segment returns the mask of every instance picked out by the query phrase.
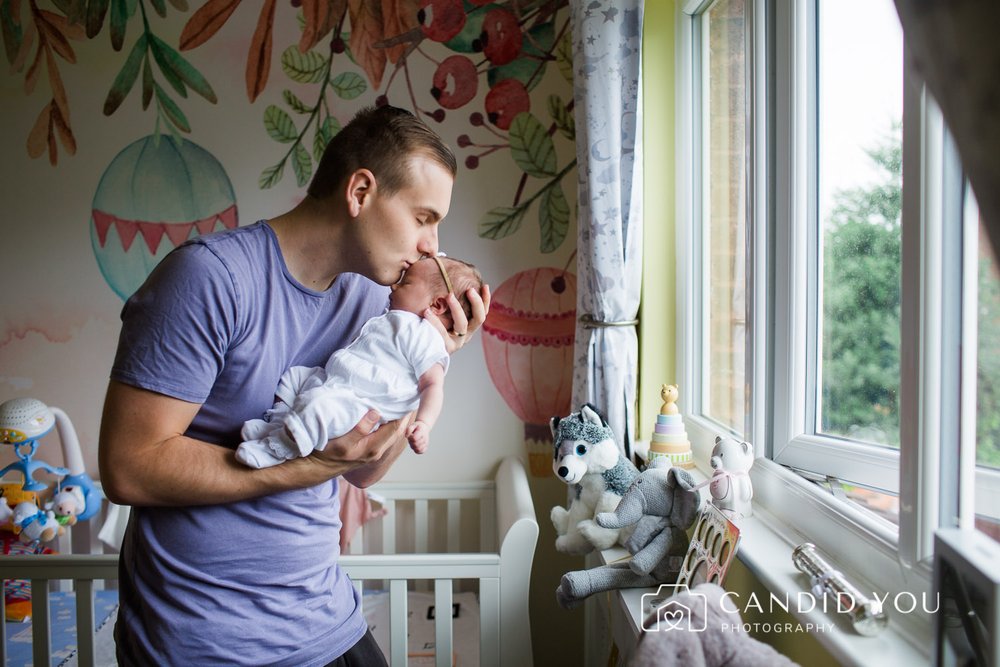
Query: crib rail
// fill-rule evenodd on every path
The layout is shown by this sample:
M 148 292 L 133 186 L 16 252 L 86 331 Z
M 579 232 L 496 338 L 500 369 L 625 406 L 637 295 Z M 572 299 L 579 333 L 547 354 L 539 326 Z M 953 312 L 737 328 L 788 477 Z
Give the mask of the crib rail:
M 49 598 L 50 581 L 72 580 L 76 598 L 77 655 L 79 667 L 93 667 L 96 662 L 94 595 L 96 583 L 101 580 L 116 579 L 118 574 L 118 556 L 114 554 L 74 555 L 61 555 L 54 554 L 42 556 L 0 556 L 0 580 L 13 579 L 30 579 L 32 595 L 32 652 L 34 665 L 48 666 L 51 662 L 51 624 Z M 5 614 L 0 603 L 0 665 L 7 665 L 7 631 Z

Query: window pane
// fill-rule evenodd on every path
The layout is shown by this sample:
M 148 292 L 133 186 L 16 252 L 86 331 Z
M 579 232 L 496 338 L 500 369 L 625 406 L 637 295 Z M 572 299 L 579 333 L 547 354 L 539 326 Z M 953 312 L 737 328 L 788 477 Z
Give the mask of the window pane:
M 816 431 L 896 447 L 900 444 L 898 401 L 901 244 L 900 240 L 902 169 L 902 33 L 892 0 L 820 0 L 818 18 L 818 216 L 820 227 L 820 313 L 818 350 Z
M 1000 542 L 1000 353 L 1000 276 L 989 240 L 978 219 L 965 221 L 980 227 L 978 286 L 976 457 L 975 523 L 978 528 Z M 966 210 L 975 209 L 967 206 Z
M 744 0 L 724 0 L 714 4 L 703 16 L 704 71 L 703 88 L 705 95 L 703 112 L 705 172 L 703 178 L 704 233 L 703 244 L 707 266 L 707 311 L 703 319 L 708 384 L 705 413 L 737 433 L 743 433 L 746 412 L 745 371 L 745 300 L 746 166 L 745 143 L 746 112 L 745 31 L 746 17 Z

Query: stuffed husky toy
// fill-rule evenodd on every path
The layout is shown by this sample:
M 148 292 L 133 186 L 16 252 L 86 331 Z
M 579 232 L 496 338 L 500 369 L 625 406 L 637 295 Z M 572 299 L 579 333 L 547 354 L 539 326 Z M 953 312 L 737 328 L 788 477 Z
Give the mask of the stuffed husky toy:
M 632 529 L 603 528 L 594 521 L 594 517 L 600 512 L 613 512 L 631 483 L 639 475 L 636 467 L 621 454 L 609 425 L 591 404 L 584 404 L 579 411 L 564 418 L 554 417 L 550 422 L 554 444 L 553 470 L 560 479 L 573 487 L 574 495 L 568 509 L 558 506 L 552 508 L 551 519 L 558 535 L 555 545 L 557 550 L 570 554 L 587 554 L 595 549 L 606 549 L 627 539 Z

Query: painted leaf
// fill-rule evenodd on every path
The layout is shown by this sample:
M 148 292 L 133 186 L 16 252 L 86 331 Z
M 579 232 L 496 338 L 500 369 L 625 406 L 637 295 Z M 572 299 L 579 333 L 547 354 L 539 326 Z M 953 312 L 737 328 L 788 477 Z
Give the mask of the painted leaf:
M 526 207 L 497 207 L 490 210 L 479 223 L 479 237 L 495 240 L 511 235 L 518 230 L 526 212 Z
M 52 99 L 55 106 L 64 119 L 68 122 L 70 117 L 68 100 L 65 89 L 54 58 L 49 50 L 45 50 L 46 66 L 49 76 L 49 83 L 52 93 Z
M 547 100 L 549 113 L 561 133 L 568 139 L 575 142 L 575 120 L 573 114 L 566 107 L 558 95 L 550 95 Z
M 37 158 L 44 154 L 48 143 L 47 138 L 50 126 L 52 104 L 48 103 L 39 114 L 27 138 L 27 151 L 29 156 L 33 159 Z
M 124 0 L 111 0 L 110 13 L 110 29 L 112 46 L 115 51 L 119 51 L 122 49 L 127 25 L 128 14 L 128 10 Z
M 183 98 L 187 98 L 187 90 L 183 82 L 169 62 L 167 62 L 165 56 L 160 48 L 160 44 L 155 36 L 151 34 L 150 44 L 152 53 L 155 60 L 159 67 L 160 71 L 164 78 L 177 93 Z
M 161 17 L 166 17 L 166 6 L 164 0 L 151 0 L 152 5 L 157 14 Z
M 11 72 L 21 72 L 28 57 L 31 52 L 36 32 L 34 28 L 34 24 L 29 24 L 28 28 L 23 34 L 17 54 L 14 61 L 11 66 Z
M 561 73 L 567 82 L 572 85 L 574 80 L 573 73 L 572 38 L 570 31 L 566 30 L 556 45 L 554 52 L 558 68 Z
M 126 61 L 113 82 L 104 104 L 103 111 L 104 115 L 109 116 L 115 112 L 130 92 L 138 76 L 139 71 L 145 61 L 147 40 L 145 32 L 135 43 Z M 149 103 L 144 101 L 144 108 Z
M 185 132 L 190 132 L 190 126 L 186 117 L 183 112 L 177 105 L 166 93 L 163 88 L 154 82 L 154 93 L 160 110 L 173 126 Z
M 143 58 L 142 103 L 142 107 L 144 111 L 149 107 L 153 94 L 153 87 L 154 83 L 151 68 L 148 57 Z
M 318 164 L 321 160 L 323 153 L 327 145 L 330 141 L 341 129 L 338 121 L 333 116 L 327 116 L 317 130 L 314 137 L 313 150 L 314 158 Z
M 51 116 L 51 124 L 55 129 L 61 142 L 69 155 L 75 155 L 77 148 L 75 138 L 67 121 L 58 113 L 58 109 L 53 109 Z
M 68 25 L 65 20 L 66 19 L 51 12 L 42 10 L 38 14 L 39 19 L 38 23 L 39 27 L 44 34 L 48 43 L 56 53 L 69 63 L 75 63 L 76 59 L 75 54 L 69 42 L 60 25 L 64 26 Z
M 345 100 L 350 100 L 356 98 L 362 94 L 367 90 L 367 85 L 364 79 L 359 75 L 353 72 L 344 72 L 331 79 L 331 86 L 337 95 Z
M 37 82 L 40 70 L 41 57 L 44 51 L 41 47 L 35 50 L 35 56 L 26 73 L 25 78 L 25 92 L 30 95 L 32 93 Z
M 211 38 L 226 22 L 242 0 L 209 0 L 193 14 L 183 29 L 179 39 L 179 47 L 182 51 L 195 48 Z
M 522 53 L 520 57 L 504 65 L 492 67 L 488 70 L 487 77 L 488 84 L 491 88 L 500 81 L 511 78 L 519 80 L 530 91 L 542 80 L 549 57 L 548 53 L 552 49 L 554 41 L 554 27 L 552 23 L 545 23 L 536 26 L 526 32 L 523 41 Z
M 542 195 L 539 206 L 540 248 L 541 253 L 550 253 L 558 249 L 565 239 L 569 228 L 570 206 L 560 185 L 558 182 L 551 185 Z
M 269 189 L 278 183 L 281 179 L 283 175 L 284 165 L 284 159 L 283 161 L 264 170 L 259 178 L 258 183 L 260 189 Z
M 189 8 L 187 0 L 169 0 L 171 5 L 180 12 L 187 12 Z
M 512 157 L 521 169 L 526 173 L 532 176 L 543 178 L 555 175 L 556 171 L 556 154 L 552 140 L 543 126 L 530 112 L 522 112 L 516 116 L 511 123 L 509 133 Z
M 297 82 L 306 84 L 322 82 L 327 75 L 328 57 L 313 51 L 302 53 L 294 46 L 290 46 L 282 53 L 281 62 L 283 70 L 288 77 Z
M 379 89 L 386 65 L 387 59 L 385 50 L 374 46 L 384 38 L 381 4 L 364 0 L 349 0 L 348 5 L 351 24 L 350 47 L 353 58 L 365 72 L 373 88 Z
M 340 22 L 346 12 L 347 0 L 302 0 L 302 7 L 303 22 L 302 35 L 298 47 L 299 51 L 303 53 L 308 51 L 327 35 Z
M 294 111 L 301 114 L 310 113 L 312 110 L 299 98 L 292 91 L 285 89 L 282 94 L 287 105 Z
M 418 42 L 421 38 L 423 33 L 411 33 L 414 29 L 419 27 L 417 16 L 421 3 L 417 0 L 381 0 L 382 4 L 383 28 L 383 34 L 386 40 L 403 35 L 409 34 Z M 407 43 L 398 43 L 385 48 L 386 55 L 389 62 L 395 64 L 406 53 Z
M 261 10 L 249 50 L 246 69 L 246 81 L 248 100 L 253 103 L 266 86 L 270 68 L 273 32 L 272 31 L 276 0 L 265 0 L 264 5 Z
M 283 110 L 275 105 L 269 105 L 266 109 L 264 115 L 264 124 L 267 132 L 270 137 L 282 143 L 290 143 L 294 141 L 299 137 L 294 123 L 289 115 Z
M 86 35 L 89 39 L 95 37 L 100 31 L 103 25 L 109 4 L 109 0 L 89 0 L 87 5 L 86 22 Z
M 476 53 L 482 50 L 480 39 L 486 14 L 490 11 L 502 8 L 502 5 L 491 3 L 484 6 L 474 8 L 466 13 L 466 19 L 461 31 L 454 37 L 444 43 L 447 48 L 458 53 Z
M 14 19 L 10 11 L 9 2 L 0 3 L 0 30 L 2 30 L 2 34 L 7 60 L 9 64 L 13 65 L 16 61 L 23 37 L 23 33 L 20 25 Z
M 208 82 L 195 67 L 167 43 L 151 33 L 150 37 L 154 55 L 163 70 L 170 69 L 177 77 L 198 94 L 211 103 L 217 103 L 217 98 L 212 88 Z
M 307 150 L 303 147 L 301 143 L 297 143 L 294 148 L 292 158 L 292 164 L 296 179 L 297 185 L 300 187 L 307 185 L 312 174 L 312 160 Z

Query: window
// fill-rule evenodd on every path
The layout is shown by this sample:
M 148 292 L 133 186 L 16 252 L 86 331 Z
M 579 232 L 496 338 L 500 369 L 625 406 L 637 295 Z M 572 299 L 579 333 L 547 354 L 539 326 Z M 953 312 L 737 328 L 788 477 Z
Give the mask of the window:
M 905 62 L 903 35 L 892 0 L 691 0 L 682 7 L 679 70 L 679 251 L 692 257 L 683 269 L 678 358 L 682 380 L 698 398 L 686 422 L 697 457 L 705 462 L 716 435 L 733 434 L 752 442 L 760 457 L 754 467 L 755 497 L 773 516 L 888 592 L 929 587 L 933 531 L 942 526 L 974 526 L 1000 539 L 1000 294 L 996 265 L 985 244 L 978 244 L 979 220 L 939 110 Z M 916 614 L 900 621 L 926 639 L 929 620 Z

